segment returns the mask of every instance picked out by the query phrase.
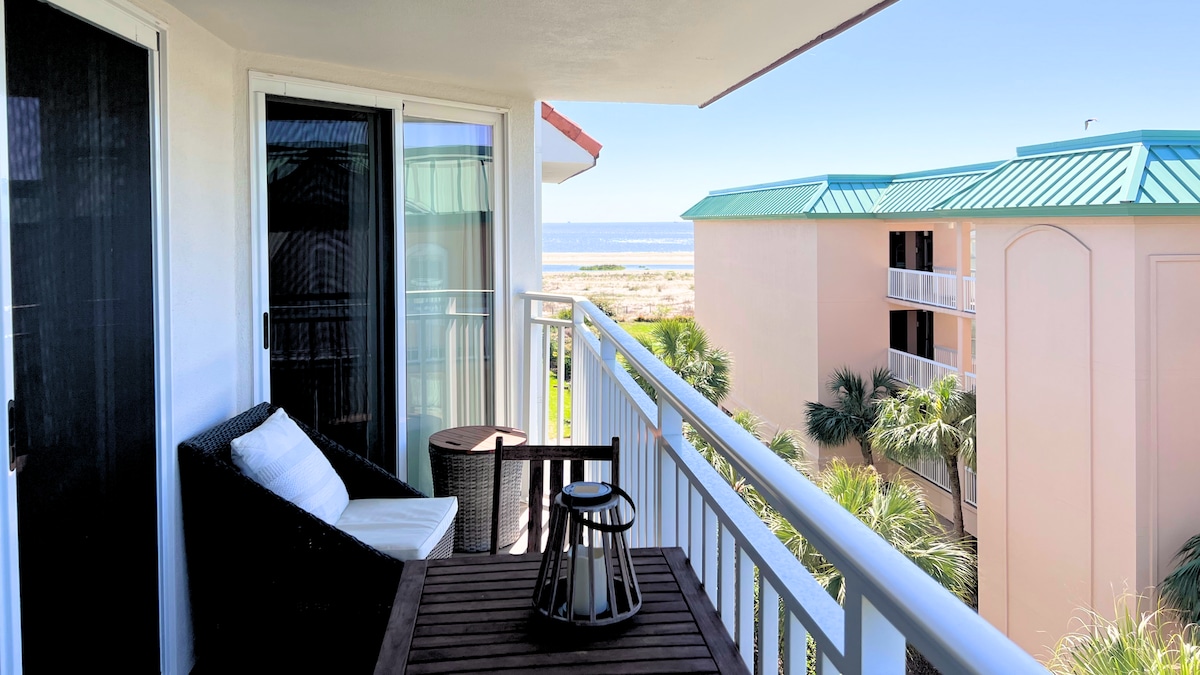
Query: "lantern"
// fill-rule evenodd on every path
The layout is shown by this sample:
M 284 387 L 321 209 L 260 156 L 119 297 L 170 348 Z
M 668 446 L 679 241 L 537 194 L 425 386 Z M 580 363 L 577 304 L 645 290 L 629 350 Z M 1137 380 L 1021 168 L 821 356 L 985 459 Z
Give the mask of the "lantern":
M 571 625 L 599 626 L 615 624 L 631 617 L 641 608 L 641 598 L 625 533 L 634 524 L 635 508 L 629 496 L 617 487 L 606 483 L 576 482 L 566 486 L 555 497 L 551 506 L 548 539 L 534 592 L 534 606 L 537 612 L 551 620 Z M 621 502 L 628 505 L 629 520 L 623 523 L 621 519 Z

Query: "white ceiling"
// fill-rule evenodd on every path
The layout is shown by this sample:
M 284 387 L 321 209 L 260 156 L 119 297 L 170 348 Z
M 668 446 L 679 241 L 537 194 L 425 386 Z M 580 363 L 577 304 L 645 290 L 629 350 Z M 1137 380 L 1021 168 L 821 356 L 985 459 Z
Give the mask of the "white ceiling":
M 876 0 L 168 0 L 174 5 L 236 48 L 318 60 L 538 99 L 700 104 L 845 21 L 880 3 Z

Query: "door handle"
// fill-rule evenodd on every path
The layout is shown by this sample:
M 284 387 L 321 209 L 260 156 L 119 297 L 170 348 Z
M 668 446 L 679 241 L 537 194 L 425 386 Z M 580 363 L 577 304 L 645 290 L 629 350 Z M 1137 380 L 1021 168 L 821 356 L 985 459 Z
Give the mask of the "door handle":
M 9 400 L 7 405 L 8 423 L 8 436 L 10 467 L 10 471 L 17 472 L 22 471 L 26 463 L 27 455 L 17 455 L 17 448 L 16 417 L 16 405 L 14 400 Z

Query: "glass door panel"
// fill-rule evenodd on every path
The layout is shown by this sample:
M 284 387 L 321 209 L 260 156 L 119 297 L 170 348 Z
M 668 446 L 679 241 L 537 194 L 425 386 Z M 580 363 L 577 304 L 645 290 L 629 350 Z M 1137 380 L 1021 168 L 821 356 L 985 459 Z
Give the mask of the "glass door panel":
M 23 670 L 28 673 L 114 671 L 136 673 L 159 672 L 159 648 L 153 268 L 150 59 L 147 50 L 36 0 L 8 0 L 4 3 L 9 147 L 11 263 L 16 444 L 28 460 L 17 480 Z
M 447 427 L 493 423 L 495 403 L 494 342 L 494 278 L 495 168 L 493 162 L 494 126 L 404 117 L 405 270 L 407 435 L 410 483 L 432 494 L 428 447 L 429 435 Z
M 270 329 L 270 385 L 272 401 L 286 409 L 288 413 L 389 470 L 396 470 L 394 403 L 395 299 L 392 198 L 391 115 L 382 111 L 268 98 L 266 119 Z

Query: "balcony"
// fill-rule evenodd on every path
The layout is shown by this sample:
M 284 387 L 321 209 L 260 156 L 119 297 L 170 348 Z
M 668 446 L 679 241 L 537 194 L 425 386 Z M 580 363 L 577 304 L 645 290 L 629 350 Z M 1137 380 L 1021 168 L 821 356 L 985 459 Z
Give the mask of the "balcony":
M 963 311 L 972 313 L 976 313 L 975 288 L 975 276 L 963 277 Z
M 948 375 L 959 376 L 962 387 L 975 390 L 976 377 L 974 373 L 965 373 L 960 371 L 955 363 L 948 363 L 938 360 L 927 359 L 914 354 L 895 349 L 889 349 L 888 358 L 888 367 L 896 378 L 910 385 L 921 387 L 926 387 L 935 380 L 943 378 Z M 957 354 L 952 358 L 935 351 L 939 358 L 944 358 L 948 361 L 957 361 Z M 942 350 L 946 348 L 935 348 Z
M 534 440 L 544 440 L 548 428 L 570 429 L 573 442 L 597 443 L 614 435 L 622 437 L 621 484 L 638 504 L 637 522 L 630 534 L 634 546 L 680 546 L 749 668 L 761 673 L 777 671 L 758 654 L 780 654 L 779 672 L 802 675 L 807 669 L 806 638 L 811 635 L 816 645 L 816 673 L 905 673 L 905 643 L 911 644 L 944 673 L 1045 673 L 1035 661 L 695 391 L 589 302 L 566 296 L 527 292 L 521 296 L 524 307 L 524 421 Z M 847 578 L 845 607 L 834 600 L 684 437 L 684 423 L 694 429 L 728 461 L 736 472 L 832 561 Z M 551 342 L 560 358 L 572 355 L 571 414 L 560 404 L 547 421 Z M 564 303 L 572 308 L 571 320 L 542 317 L 543 302 Z M 657 402 L 652 401 L 627 373 L 623 360 L 657 391 Z
M 931 483 L 950 493 L 951 488 L 948 469 L 944 462 L 926 459 L 905 463 L 905 467 L 909 469 Z M 960 476 L 964 502 L 976 507 L 977 481 L 976 471 L 964 466 Z
M 888 297 L 896 299 L 954 310 L 958 310 L 958 297 L 957 292 L 958 278 L 955 272 L 929 272 L 896 268 L 888 268 Z

